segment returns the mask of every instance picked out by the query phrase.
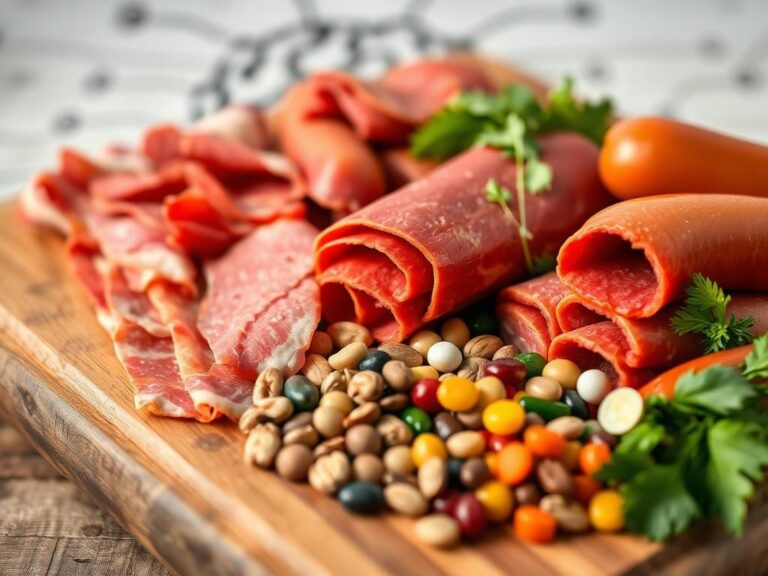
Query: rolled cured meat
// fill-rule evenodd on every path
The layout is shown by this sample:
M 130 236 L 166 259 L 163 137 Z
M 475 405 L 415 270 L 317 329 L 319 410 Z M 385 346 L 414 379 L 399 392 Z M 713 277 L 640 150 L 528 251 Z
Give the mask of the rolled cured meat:
M 482 148 L 468 151 L 417 181 L 338 222 L 322 233 L 315 244 L 317 278 L 320 284 L 324 315 L 330 321 L 355 320 L 371 328 L 376 338 L 383 341 L 401 340 L 429 321 L 457 309 L 507 283 L 525 276 L 526 270 L 520 239 L 516 225 L 506 217 L 500 207 L 486 200 L 484 192 L 488 180 L 492 178 L 511 189 L 515 187 L 515 162 L 497 150 Z M 534 255 L 552 254 L 572 231 L 591 214 L 611 201 L 596 175 L 597 150 L 591 142 L 576 134 L 558 134 L 545 137 L 539 141 L 541 158 L 552 166 L 554 177 L 552 189 L 526 199 L 529 228 L 534 236 L 530 244 Z
M 768 199 L 733 195 L 705 195 L 688 194 L 661 196 L 627 201 L 610 207 L 595 215 L 563 245 L 558 258 L 558 272 L 562 281 L 589 307 L 610 316 L 651 317 L 670 303 L 682 298 L 687 284 L 694 273 L 701 273 L 729 290 L 768 291 L 768 266 L 765 261 L 768 250 Z
M 549 358 L 566 358 L 578 364 L 582 369 L 599 368 L 605 371 L 617 385 L 637 387 L 648 381 L 662 369 L 704 354 L 700 336 L 693 334 L 679 336 L 671 329 L 670 320 L 677 308 L 669 307 L 650 318 L 638 318 L 614 317 L 578 327 L 561 324 L 562 334 L 554 338 L 549 349 Z M 753 316 L 756 322 L 751 331 L 757 336 L 768 331 L 768 296 L 739 294 L 734 296 L 728 310 L 737 317 Z M 563 300 L 558 318 L 567 320 L 562 311 Z
M 522 351 L 535 352 L 546 357 L 551 342 L 561 331 L 556 315 L 557 304 L 570 293 L 562 284 L 556 274 L 553 272 L 506 288 L 500 292 L 497 301 L 497 313 L 502 337 L 506 343 L 514 345 Z
M 541 84 L 500 64 L 476 57 L 465 55 L 418 61 L 393 68 L 375 82 L 364 81 L 342 72 L 317 73 L 292 89 L 281 104 L 276 125 L 281 148 L 300 168 L 307 179 L 309 196 L 321 206 L 345 213 L 361 208 L 390 190 L 385 172 L 390 166 L 381 162 L 371 146 L 384 147 L 400 147 L 407 145 L 410 133 L 437 111 L 452 97 L 464 90 L 494 91 L 504 84 L 524 83 L 532 87 L 539 97 L 546 91 Z M 410 168 L 426 166 L 410 163 Z M 410 172 L 400 172 L 400 176 L 407 176 Z M 405 166 L 401 160 L 397 167 Z

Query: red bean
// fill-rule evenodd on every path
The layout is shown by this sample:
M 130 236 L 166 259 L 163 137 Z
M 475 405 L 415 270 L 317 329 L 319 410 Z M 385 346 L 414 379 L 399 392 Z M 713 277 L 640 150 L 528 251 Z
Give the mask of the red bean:
M 453 508 L 453 516 L 459 524 L 462 535 L 473 537 L 481 535 L 485 529 L 487 522 L 487 517 L 485 509 L 473 493 L 464 493 L 459 496 Z
M 513 439 L 511 436 L 507 436 L 496 434 L 492 434 L 487 441 L 486 445 L 491 452 L 498 452 L 505 446 L 513 441 Z
M 453 490 L 447 490 L 434 498 L 432 505 L 435 513 L 440 513 L 452 516 L 454 511 L 454 509 L 460 495 L 459 491 Z
M 506 387 L 514 387 L 516 390 L 520 388 L 524 380 L 526 373 L 526 368 L 524 363 L 512 358 L 506 358 L 492 361 L 485 366 L 485 375 L 498 377 Z
M 411 389 L 411 398 L 414 404 L 429 414 L 435 414 L 441 411 L 442 407 L 437 398 L 437 391 L 440 385 L 439 379 L 431 378 L 425 378 L 416 382 Z

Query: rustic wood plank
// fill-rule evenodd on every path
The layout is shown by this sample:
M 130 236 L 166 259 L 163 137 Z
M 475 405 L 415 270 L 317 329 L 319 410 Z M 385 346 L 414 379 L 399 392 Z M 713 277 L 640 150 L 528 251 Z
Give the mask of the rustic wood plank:
M 20 574 L 32 576 L 45 576 L 51 563 L 56 545 L 57 539 L 40 537 L 36 538 L 20 537 L 1 537 L 0 542 L 0 574 L 6 575 Z
M 375 519 L 349 516 L 337 503 L 303 486 L 291 485 L 270 474 L 241 465 L 242 437 L 232 425 L 224 422 L 208 425 L 145 416 L 134 411 L 131 391 L 106 337 L 95 321 L 81 290 L 70 280 L 60 240 L 53 235 L 20 227 L 12 218 L 10 209 L 0 210 L 0 267 L 4 273 L 0 298 L 0 412 L 8 416 L 27 438 L 166 564 L 183 574 L 255 574 L 267 572 L 309 574 L 575 574 L 699 574 L 716 567 L 722 573 L 768 569 L 768 559 L 758 543 L 768 529 L 768 508 L 760 505 L 752 516 L 746 538 L 736 541 L 709 527 L 663 547 L 628 536 L 593 535 L 561 541 L 552 546 L 527 546 L 510 538 L 500 529 L 473 545 L 449 552 L 428 549 L 413 540 L 411 520 L 387 516 Z

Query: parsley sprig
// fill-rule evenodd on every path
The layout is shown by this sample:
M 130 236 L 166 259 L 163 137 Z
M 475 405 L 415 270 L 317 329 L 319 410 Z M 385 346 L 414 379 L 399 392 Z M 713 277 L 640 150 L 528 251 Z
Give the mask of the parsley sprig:
M 654 395 L 647 399 L 644 421 L 621 439 L 610 462 L 596 474 L 603 481 L 621 483 L 620 490 L 624 498 L 624 513 L 629 530 L 644 534 L 654 540 L 663 540 L 682 532 L 700 517 L 719 517 L 729 533 L 740 534 L 747 511 L 747 503 L 754 494 L 756 484 L 763 479 L 763 467 L 768 466 L 768 414 L 762 409 L 762 395 L 755 380 L 768 376 L 768 334 L 757 340 L 742 370 L 716 365 L 696 373 L 690 371 L 678 379 L 673 400 Z
M 684 306 L 672 317 L 671 326 L 678 335 L 693 333 L 702 335 L 706 352 L 712 352 L 740 346 L 751 343 L 754 336 L 751 332 L 756 320 L 751 316 L 737 319 L 734 314 L 727 311 L 732 296 L 726 295 L 718 284 L 701 274 L 695 273 L 686 291 L 687 296 Z
M 551 166 L 540 160 L 536 137 L 547 132 L 568 131 L 581 133 L 600 145 L 612 119 L 613 109 L 610 100 L 604 99 L 596 103 L 577 100 L 573 94 L 573 81 L 567 78 L 559 87 L 551 92 L 545 105 L 539 103 L 530 88 L 520 85 L 506 86 L 494 95 L 478 92 L 464 92 L 454 98 L 428 122 L 412 135 L 411 152 L 415 157 L 426 157 L 441 161 L 472 147 L 485 146 L 500 149 L 515 160 L 516 168 L 515 194 L 518 217 L 514 216 L 508 205 L 514 194 L 493 179 L 489 180 L 484 191 L 487 201 L 499 204 L 507 218 L 515 224 L 519 234 L 527 268 L 531 274 L 542 273 L 552 267 L 553 257 L 549 255 L 532 256 L 528 242 L 534 237 L 527 226 L 525 203 L 526 194 L 539 194 L 552 187 L 553 173 Z

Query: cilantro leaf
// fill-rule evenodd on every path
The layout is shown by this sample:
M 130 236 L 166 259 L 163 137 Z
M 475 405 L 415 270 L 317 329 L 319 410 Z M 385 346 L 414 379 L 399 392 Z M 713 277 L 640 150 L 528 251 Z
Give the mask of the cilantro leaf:
M 671 327 L 679 336 L 695 332 L 704 336 L 703 341 L 706 352 L 713 352 L 750 343 L 753 337 L 750 331 L 756 321 L 752 316 L 738 319 L 732 313 L 727 315 L 727 307 L 731 299 L 715 282 L 697 272 L 692 278 L 686 290 L 687 297 L 684 306 L 678 310 L 671 320 Z
M 551 187 L 553 175 L 551 166 L 541 161 L 537 158 L 532 158 L 527 161 L 525 168 L 525 183 L 526 191 L 532 194 L 538 194 L 550 188 Z
M 755 399 L 759 394 L 740 372 L 732 367 L 713 365 L 697 373 L 690 371 L 686 373 L 679 378 L 675 387 L 675 396 L 673 403 L 679 407 L 703 411 L 723 416 L 727 416 L 744 409 L 748 401 Z
M 577 100 L 573 93 L 573 78 L 566 77 L 560 85 L 549 94 L 545 117 L 542 122 L 541 132 L 558 131 L 571 131 L 579 133 L 587 137 L 598 145 L 602 144 L 605 135 L 613 120 L 613 105 L 611 101 L 605 98 L 595 102 Z
M 747 509 L 746 501 L 754 495 L 755 483 L 761 481 L 763 477 L 762 467 L 768 465 L 768 445 L 763 428 L 753 423 L 734 420 L 721 420 L 710 427 L 707 437 L 710 457 L 706 471 L 705 480 L 709 495 L 709 512 L 720 516 L 726 529 L 733 534 L 740 534 Z
M 629 432 L 623 436 L 616 449 L 616 455 L 622 454 L 626 455 L 639 453 L 642 454 L 649 454 L 667 437 L 667 431 L 666 427 L 659 423 L 646 419 Z
M 686 488 L 681 469 L 678 465 L 657 465 L 635 475 L 630 481 L 622 485 L 620 490 L 624 498 L 624 513 L 628 529 L 633 532 L 644 534 L 653 540 L 664 540 L 670 536 L 683 532 L 692 522 L 701 517 L 701 508 Z
M 751 380 L 762 378 L 768 378 L 768 332 L 754 341 L 753 349 L 745 359 L 744 376 Z
M 625 482 L 630 480 L 636 476 L 640 472 L 650 469 L 655 464 L 648 453 L 637 451 L 620 453 L 618 451 L 612 455 L 611 460 L 603 465 L 598 472 L 593 475 L 596 479 L 607 482 L 612 481 Z
M 489 202 L 496 203 L 501 203 L 505 204 L 512 200 L 511 192 L 506 187 L 502 186 L 493 178 L 492 178 L 487 181 L 485 189 L 485 197 Z
M 411 140 L 411 152 L 413 156 L 420 158 L 428 157 L 440 161 L 447 159 L 471 147 L 485 128 L 485 119 L 463 111 L 448 108 L 438 113 L 427 123 L 413 133 Z

